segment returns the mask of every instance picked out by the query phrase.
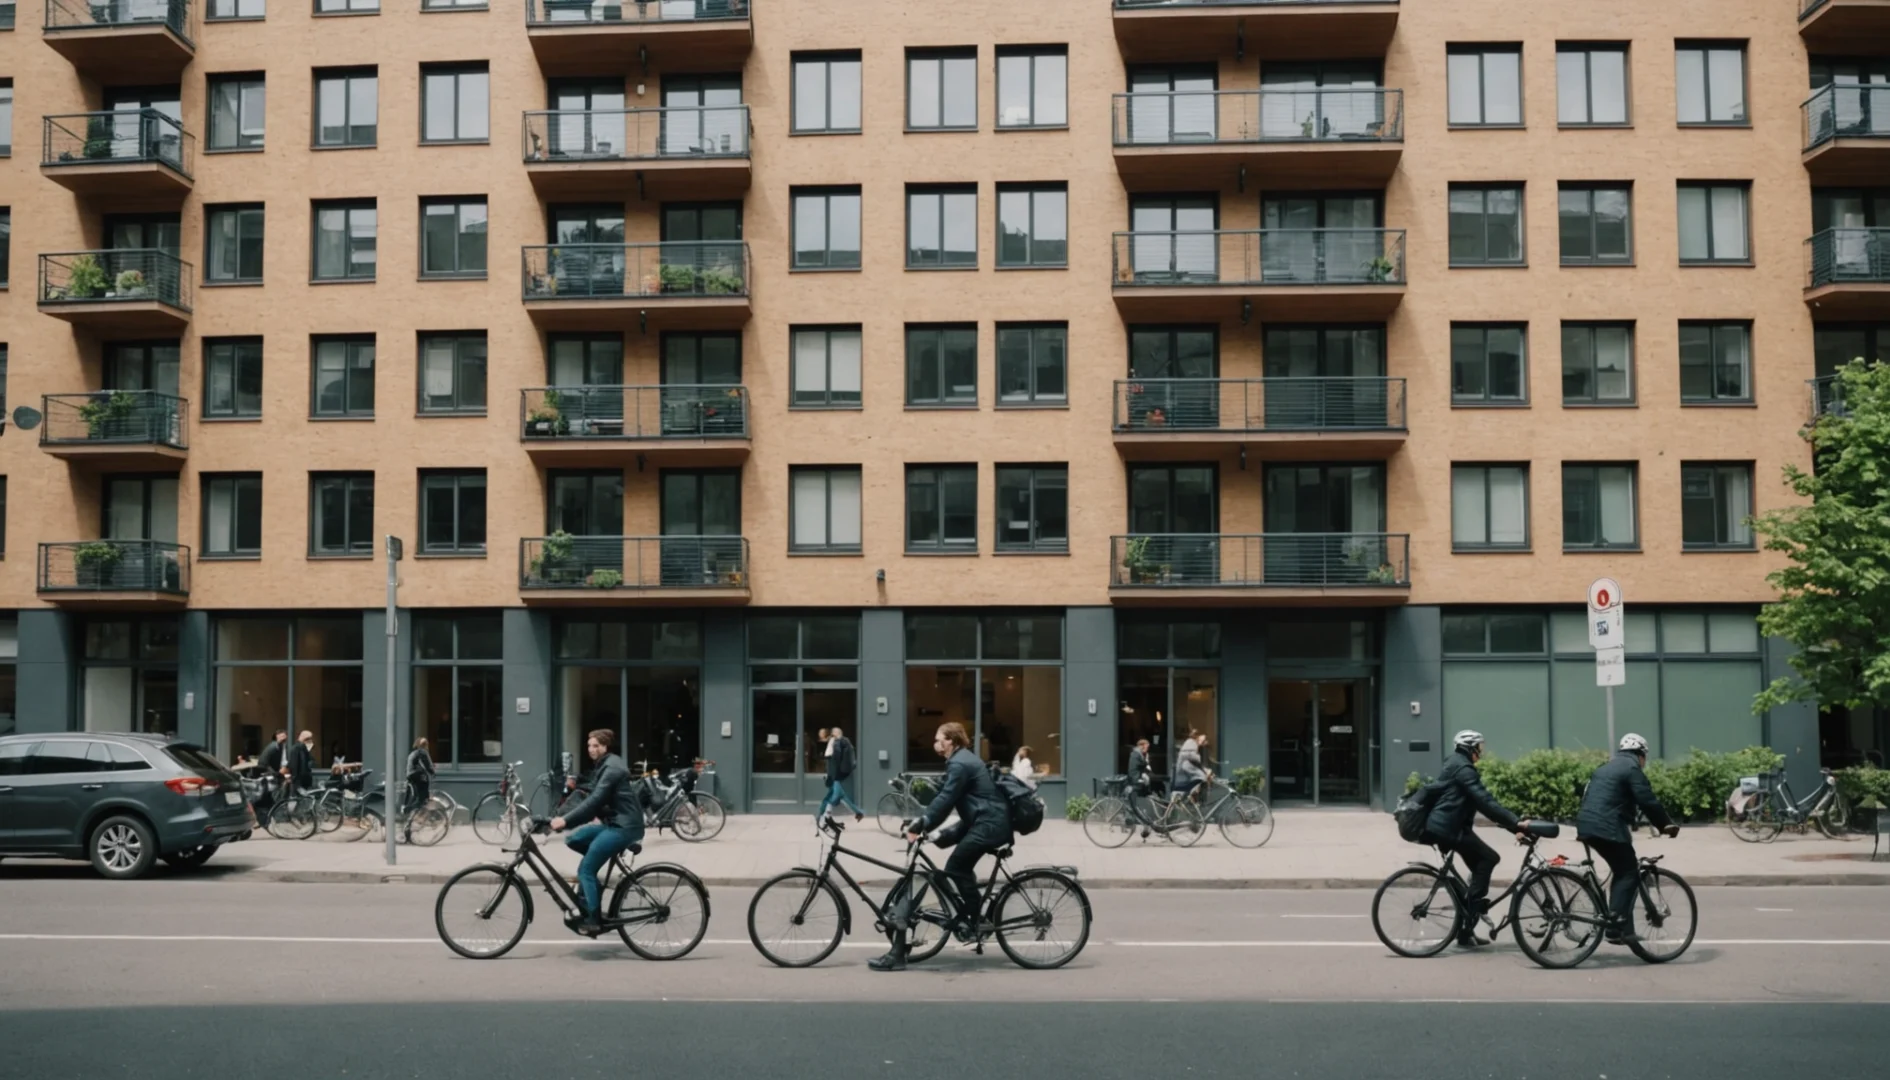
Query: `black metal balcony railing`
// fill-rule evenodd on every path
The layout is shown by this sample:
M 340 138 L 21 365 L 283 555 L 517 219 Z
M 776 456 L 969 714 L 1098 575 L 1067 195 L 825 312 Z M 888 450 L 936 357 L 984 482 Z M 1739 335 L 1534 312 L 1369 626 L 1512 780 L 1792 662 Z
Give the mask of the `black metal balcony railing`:
M 156 163 L 165 165 L 187 177 L 191 175 L 195 138 L 177 121 L 154 109 L 143 109 L 46 116 L 44 120 L 42 162 L 44 166 Z
M 1384 377 L 1275 377 L 1254 379 L 1130 379 L 1115 381 L 1114 429 L 1120 432 L 1255 432 L 1292 430 L 1307 431 L 1400 431 L 1406 429 L 1405 379 Z
M 1112 135 L 1117 147 L 1247 144 L 1279 142 L 1334 143 L 1402 142 L 1402 91 L 1377 88 L 1153 92 L 1118 93 L 1113 96 Z
M 1803 123 L 1803 146 L 1807 151 L 1839 138 L 1890 139 L 1890 84 L 1852 85 L 1830 84 L 1813 93 L 1801 107 Z
M 47 395 L 42 398 L 44 418 L 40 431 L 40 445 L 106 444 L 151 445 L 187 449 L 185 428 L 188 414 L 188 400 L 176 396 L 147 390 L 105 390 L 91 393 Z
M 607 110 L 565 110 L 531 111 L 524 113 L 523 154 L 527 163 L 661 160 L 703 158 L 748 158 L 750 123 L 747 105 Z
M 1813 423 L 1827 416 L 1843 416 L 1847 414 L 1842 381 L 1838 375 L 1828 375 L 1807 380 L 1810 407 L 1809 421 Z
M 526 22 L 532 26 L 578 24 L 657 23 L 745 19 L 749 17 L 750 0 L 526 0 Z
M 149 540 L 97 540 L 44 543 L 38 545 L 38 591 L 43 592 L 156 592 L 185 596 L 189 592 L 190 548 L 181 545 Z
M 1213 285 L 1405 284 L 1405 231 L 1379 228 L 1326 228 L 1192 231 L 1139 231 L 1114 233 L 1112 263 L 1115 284 L 1120 287 L 1157 287 Z
M 44 254 L 40 256 L 40 303 L 53 304 L 88 302 L 114 303 L 152 299 L 187 312 L 191 307 L 191 265 L 159 249 L 117 249 L 82 252 Z
M 189 42 L 190 0 L 47 0 L 44 31 L 49 32 L 110 27 L 162 25 Z
M 1303 534 L 1271 533 L 1267 534 L 1145 534 L 1112 536 L 1110 587 L 1177 589 L 1372 587 L 1388 588 L 1409 586 L 1408 534 L 1362 533 Z
M 674 385 L 642 385 L 572 386 L 528 388 L 521 391 L 521 438 L 527 441 L 579 441 L 629 439 L 739 439 L 748 437 L 747 389 L 738 385 Z
M 1890 228 L 1831 228 L 1815 234 L 1806 241 L 1809 288 L 1842 283 L 1890 283 Z
M 622 244 L 562 244 L 527 246 L 522 249 L 524 297 L 530 300 L 676 296 L 747 296 L 749 276 L 749 247 L 740 241 L 711 241 Z
M 520 541 L 520 590 L 557 589 L 739 589 L 748 587 L 748 541 L 741 536 L 577 536 L 562 534 L 549 537 L 525 538 Z

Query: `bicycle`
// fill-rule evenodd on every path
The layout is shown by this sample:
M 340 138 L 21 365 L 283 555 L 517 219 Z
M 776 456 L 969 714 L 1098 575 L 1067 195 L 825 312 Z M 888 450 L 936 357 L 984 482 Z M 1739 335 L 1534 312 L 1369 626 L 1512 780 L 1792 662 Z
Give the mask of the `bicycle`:
M 324 833 L 337 832 L 345 822 L 356 822 L 360 830 L 351 838 L 357 840 L 368 831 L 367 810 L 371 794 L 367 790 L 367 778 L 374 770 L 362 769 L 345 774 L 334 774 L 322 789 L 314 794 L 312 810 L 318 831 Z
M 505 762 L 497 789 L 486 794 L 475 804 L 471 817 L 474 833 L 482 842 L 502 846 L 531 821 L 531 810 L 521 798 L 522 785 L 517 770 L 522 762 Z
M 942 774 L 930 774 L 905 772 L 887 782 L 891 791 L 881 797 L 876 806 L 876 822 L 880 830 L 888 835 L 899 836 L 901 827 L 907 821 L 918 817 L 925 807 L 915 795 L 915 789 L 923 785 L 935 791 L 942 779 Z
M 274 801 L 268 811 L 265 827 L 272 837 L 283 840 L 302 840 L 314 835 L 318 824 L 314 810 L 316 793 L 312 791 L 297 791 L 287 794 L 288 781 L 272 777 L 264 777 L 260 780 L 262 791 L 274 795 Z
M 828 817 L 820 825 L 827 851 L 819 868 L 797 867 L 770 880 L 757 891 L 748 911 L 749 937 L 759 952 L 778 967 L 812 967 L 832 954 L 852 928 L 851 907 L 831 880 L 836 874 L 874 914 L 874 931 L 890 934 L 899 922 L 909 927 L 908 962 L 920 962 L 937 955 L 947 944 L 952 907 L 940 868 L 922 849 L 922 842 L 907 842 L 904 864 L 883 861 L 842 846 L 843 823 Z M 992 936 L 1012 962 L 1029 969 L 1052 969 L 1065 965 L 1082 951 L 1090 931 L 1090 905 L 1072 867 L 1029 867 L 1013 875 L 1003 865 L 1015 852 L 1009 844 L 995 852 L 993 867 L 981 890 L 975 927 L 960 936 L 982 956 L 985 941 Z M 838 860 L 842 854 L 900 875 L 883 900 L 876 903 Z M 1050 937 L 1066 904 L 1077 923 L 1072 942 Z M 808 952 L 792 955 L 787 949 L 804 939 Z M 764 940 L 763 926 L 773 935 Z M 811 936 L 800 938 L 805 927 Z
M 534 917 L 534 904 L 522 868 L 529 870 L 567 919 L 583 911 L 579 894 L 552 865 L 533 837 L 549 832 L 549 819 L 533 816 L 519 832 L 520 843 L 510 864 L 482 863 L 457 872 L 441 889 L 435 907 L 436 929 L 445 945 L 468 959 L 495 959 L 510 951 L 521 940 Z M 634 953 L 647 960 L 673 960 L 687 955 L 701 942 L 709 922 L 710 904 L 707 890 L 693 872 L 673 863 L 654 863 L 635 870 L 620 853 L 607 863 L 599 882 L 610 898 L 600 921 L 604 931 L 614 930 Z M 626 849 L 632 858 L 641 853 L 642 844 L 632 844 Z M 476 938 L 487 927 L 495 927 L 490 937 Z
M 411 800 L 412 785 L 405 782 L 402 786 L 401 807 L 397 808 L 393 818 L 394 826 L 400 830 L 402 841 L 416 846 L 429 847 L 439 843 L 450 830 L 450 816 L 430 799 L 409 810 L 405 806 Z M 371 840 L 378 842 L 384 835 L 382 831 L 386 826 L 386 818 L 382 810 L 370 805 L 363 808 L 367 823 L 367 833 Z
M 1126 789 L 1126 777 L 1110 777 L 1106 783 L 1108 792 L 1084 816 L 1084 834 L 1099 847 L 1118 848 L 1139 831 L 1153 833 L 1184 847 L 1191 846 L 1205 833 L 1208 820 L 1213 820 L 1227 842 L 1242 848 L 1259 848 L 1270 839 L 1274 825 L 1269 806 L 1257 795 L 1237 795 L 1219 776 L 1181 796 L 1138 795 Z M 1203 811 L 1201 791 L 1219 791 L 1218 797 Z
M 701 769 L 713 762 L 704 762 L 699 765 L 674 769 L 666 782 L 656 770 L 645 771 L 644 778 L 656 797 L 645 809 L 646 827 L 661 830 L 668 827 L 684 842 L 704 842 L 718 835 L 726 823 L 726 807 L 712 795 L 695 790 L 696 778 Z M 640 768 L 648 763 L 638 762 Z
M 1853 815 L 1849 800 L 1838 790 L 1836 777 L 1831 769 L 1823 768 L 1821 786 L 1803 799 L 1795 799 L 1783 770 L 1740 779 L 1739 794 L 1757 797 L 1758 801 L 1735 810 L 1729 797 L 1727 816 L 1728 826 L 1739 839 L 1750 843 L 1771 842 L 1787 827 L 1802 833 L 1814 825 L 1831 839 L 1841 839 L 1848 830 Z

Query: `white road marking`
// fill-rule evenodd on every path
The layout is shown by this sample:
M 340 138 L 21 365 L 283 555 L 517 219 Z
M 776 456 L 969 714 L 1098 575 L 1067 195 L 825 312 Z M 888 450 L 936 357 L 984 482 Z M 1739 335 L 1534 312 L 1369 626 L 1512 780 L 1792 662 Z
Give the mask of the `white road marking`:
M 1279 917 L 1286 919 L 1363 919 L 1368 917 L 1363 914 L 1283 914 Z

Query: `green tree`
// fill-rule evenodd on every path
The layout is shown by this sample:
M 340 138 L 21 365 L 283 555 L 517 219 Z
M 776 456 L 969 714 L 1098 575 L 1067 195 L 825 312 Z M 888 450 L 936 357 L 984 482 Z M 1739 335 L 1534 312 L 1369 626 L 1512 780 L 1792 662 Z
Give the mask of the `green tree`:
M 1779 677 L 1755 698 L 1754 712 L 1806 699 L 1825 707 L 1890 706 L 1890 365 L 1868 364 L 1859 357 L 1838 371 L 1836 393 L 1809 431 L 1817 470 L 1811 473 L 1789 464 L 1784 468 L 1785 483 L 1805 503 L 1768 512 L 1752 522 L 1766 549 L 1786 554 L 1791 564 L 1767 576 L 1781 598 L 1761 610 L 1760 630 L 1793 643 L 1799 651 L 1790 661 L 1796 677 Z

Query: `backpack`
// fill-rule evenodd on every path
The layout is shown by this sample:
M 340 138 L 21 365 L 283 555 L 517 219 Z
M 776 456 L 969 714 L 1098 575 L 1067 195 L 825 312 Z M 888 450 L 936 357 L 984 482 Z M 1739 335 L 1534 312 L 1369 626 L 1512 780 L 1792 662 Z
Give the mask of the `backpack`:
M 1407 842 L 1422 843 L 1426 823 L 1442 789 L 1442 784 L 1433 781 L 1402 797 L 1394 810 L 1394 815 L 1401 838 Z
M 1045 805 L 1025 782 L 1009 774 L 1001 774 L 997 779 L 998 792 L 1008 803 L 1011 830 L 1018 835 L 1029 835 L 1040 829 L 1045 817 Z

